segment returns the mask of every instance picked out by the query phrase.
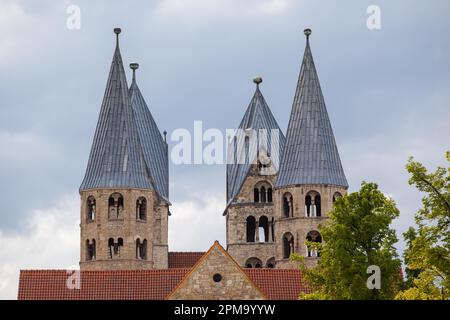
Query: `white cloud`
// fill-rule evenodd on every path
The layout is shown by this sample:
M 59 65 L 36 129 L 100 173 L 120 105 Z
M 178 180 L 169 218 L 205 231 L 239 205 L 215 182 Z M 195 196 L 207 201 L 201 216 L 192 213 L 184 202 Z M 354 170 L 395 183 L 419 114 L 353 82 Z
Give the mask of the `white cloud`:
M 0 231 L 0 299 L 16 299 L 17 295 L 19 272 L 22 269 L 73 269 L 77 267 L 79 256 L 79 204 L 77 194 L 64 197 L 54 208 L 43 210 L 36 210 L 31 216 L 28 221 L 25 221 L 26 227 L 23 233 L 5 234 Z
M 169 251 L 203 251 L 208 249 L 216 239 L 223 245 L 225 245 L 225 219 L 222 215 L 224 208 L 223 197 L 211 195 L 202 201 L 187 201 L 179 203 L 175 203 L 171 209 L 172 216 L 169 217 Z

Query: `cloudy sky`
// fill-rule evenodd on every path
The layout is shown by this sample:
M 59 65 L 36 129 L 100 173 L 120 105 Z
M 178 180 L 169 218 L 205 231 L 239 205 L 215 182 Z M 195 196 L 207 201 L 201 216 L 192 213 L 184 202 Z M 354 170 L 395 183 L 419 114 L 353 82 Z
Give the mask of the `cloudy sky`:
M 121 50 L 124 63 L 139 62 L 138 83 L 161 130 L 192 129 L 195 120 L 202 120 L 204 128 L 236 128 L 254 92 L 253 76 L 260 75 L 264 80 L 261 89 L 282 129 L 286 129 L 305 42 L 302 29 L 312 27 L 311 46 L 344 168 L 352 191 L 357 190 L 362 180 L 377 182 L 383 191 L 395 198 L 402 215 L 394 224 L 399 236 L 413 221 L 414 212 L 420 207 L 421 195 L 407 184 L 408 176 L 403 167 L 411 154 L 431 168 L 445 165 L 444 151 L 450 149 L 450 38 L 449 1 L 356 0 L 352 1 L 282 0 L 195 0 L 121 1 L 33 1 L 0 0 L 0 225 L 0 298 L 16 298 L 19 268 L 76 268 L 79 258 L 79 200 L 78 189 L 84 174 L 114 48 L 113 27 L 122 27 Z M 220 165 L 171 165 L 170 188 L 172 205 L 169 232 L 170 250 L 205 250 L 217 239 L 225 244 L 225 221 L 222 215 L 225 202 L 225 167 Z M 381 30 L 369 30 L 366 25 L 368 5 L 378 5 L 381 10 Z M 68 29 L 69 5 L 78 5 L 81 15 L 80 29 Z

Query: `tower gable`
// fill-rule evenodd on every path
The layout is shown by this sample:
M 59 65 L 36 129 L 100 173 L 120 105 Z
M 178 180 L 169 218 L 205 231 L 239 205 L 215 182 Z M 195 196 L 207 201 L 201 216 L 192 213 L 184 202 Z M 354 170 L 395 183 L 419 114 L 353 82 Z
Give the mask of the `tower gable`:
M 168 295 L 167 299 L 174 300 L 216 300 L 225 299 L 248 300 L 257 300 L 268 299 L 265 295 L 246 274 L 221 245 L 216 241 L 208 251 L 197 263 L 174 290 Z

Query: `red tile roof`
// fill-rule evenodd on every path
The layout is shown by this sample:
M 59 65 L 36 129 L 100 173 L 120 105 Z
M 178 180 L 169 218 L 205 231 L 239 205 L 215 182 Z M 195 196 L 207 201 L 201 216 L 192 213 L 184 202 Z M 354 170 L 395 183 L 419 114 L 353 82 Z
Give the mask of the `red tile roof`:
M 103 299 L 116 300 L 138 299 L 145 300 L 163 300 L 181 280 L 190 269 L 184 269 L 143 270 L 129 271 L 86 271 L 80 272 L 80 289 L 68 289 L 66 282 L 72 273 L 64 270 L 26 270 L 20 272 L 18 296 L 19 300 L 37 299 L 48 300 L 88 300 L 92 299 L 99 300 Z
M 300 271 L 295 269 L 245 269 L 244 270 L 252 281 L 263 291 L 270 300 L 297 300 L 300 293 L 311 293 L 311 287 L 307 284 Z
M 205 253 L 206 252 L 169 252 L 168 257 L 168 264 L 169 268 L 192 268 L 196 263 Z
M 25 270 L 20 272 L 18 299 L 23 300 L 29 299 L 56 300 L 87 300 L 94 299 L 99 300 L 103 299 L 120 300 L 132 299 L 153 300 L 162 300 L 171 292 L 188 272 L 189 268 L 174 268 L 170 269 L 123 271 L 84 271 L 80 273 L 80 289 L 68 289 L 66 282 L 72 273 L 62 270 Z M 254 283 L 264 292 L 269 299 L 290 300 L 296 300 L 300 292 L 310 292 L 309 288 L 302 279 L 300 271 L 296 270 L 262 269 L 243 269 Z

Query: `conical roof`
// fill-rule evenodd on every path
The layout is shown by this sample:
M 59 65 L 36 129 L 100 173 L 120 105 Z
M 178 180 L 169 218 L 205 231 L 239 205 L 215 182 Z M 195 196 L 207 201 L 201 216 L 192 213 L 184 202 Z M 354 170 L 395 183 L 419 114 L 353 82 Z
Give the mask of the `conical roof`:
M 144 159 L 140 142 L 135 118 L 128 93 L 128 88 L 119 47 L 118 36 L 121 29 L 114 29 L 117 36 L 116 45 L 104 96 L 93 142 L 84 179 L 79 190 L 102 188 L 132 188 L 153 189 L 152 183 Z
M 285 142 L 285 138 L 277 122 L 274 117 L 259 88 L 259 84 L 263 80 L 260 78 L 255 78 L 255 83 L 257 83 L 256 89 L 254 94 L 239 126 L 238 129 L 245 130 L 253 129 L 258 135 L 261 130 L 267 130 L 267 148 L 273 165 L 277 170 L 279 167 L 279 161 Z M 254 159 L 249 159 L 249 161 L 245 161 L 245 163 L 239 163 L 236 161 L 227 164 L 227 202 L 232 201 L 239 191 L 250 170 L 252 163 L 255 163 Z M 271 145 L 279 146 L 279 150 L 271 150 Z M 271 134 L 271 130 L 278 130 L 278 134 L 274 131 L 275 134 Z M 272 136 L 275 141 L 272 142 Z M 239 151 L 239 146 L 236 147 Z M 234 147 L 232 144 L 230 147 Z
M 282 187 L 301 184 L 324 184 L 348 187 L 348 184 L 343 169 L 320 85 L 309 43 L 310 30 L 306 28 L 307 41 L 296 90 L 287 131 L 286 142 L 281 161 L 276 187 Z
M 168 163 L 168 146 L 161 134 L 154 119 L 136 82 L 135 70 L 138 68 L 138 64 L 134 63 L 129 66 L 133 69 L 133 76 L 132 83 L 129 90 L 129 94 L 133 111 L 135 116 L 139 138 L 140 141 L 145 162 L 155 190 L 159 195 L 168 200 L 169 196 L 169 182 Z

